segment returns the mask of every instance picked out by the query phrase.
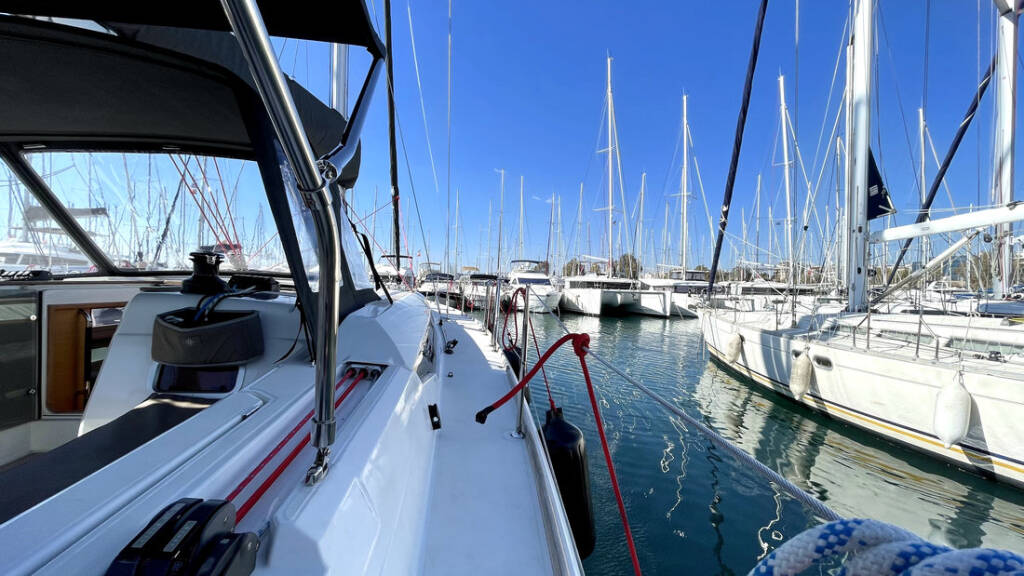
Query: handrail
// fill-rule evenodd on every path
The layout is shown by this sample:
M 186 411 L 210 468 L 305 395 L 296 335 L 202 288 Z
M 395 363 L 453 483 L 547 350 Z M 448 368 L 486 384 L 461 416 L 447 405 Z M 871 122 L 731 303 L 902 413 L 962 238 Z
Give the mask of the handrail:
M 333 394 L 336 369 L 336 354 L 339 311 L 340 235 L 328 182 L 320 171 L 293 101 L 290 89 L 280 67 L 255 0 L 222 0 L 224 11 L 248 65 L 274 131 L 315 224 L 320 273 L 315 345 L 315 415 L 312 422 L 311 442 L 317 449 L 316 460 L 307 473 L 306 482 L 314 485 L 327 474 L 330 447 L 335 440 L 336 428 Z M 358 122 L 350 122 L 348 132 Z

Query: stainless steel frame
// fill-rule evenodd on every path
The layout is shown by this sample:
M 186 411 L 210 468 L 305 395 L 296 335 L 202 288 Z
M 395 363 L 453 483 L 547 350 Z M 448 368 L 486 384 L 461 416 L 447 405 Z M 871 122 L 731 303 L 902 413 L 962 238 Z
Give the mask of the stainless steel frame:
M 222 0 L 222 5 L 245 58 L 284 154 L 293 171 L 305 203 L 311 212 L 316 230 L 319 261 L 319 293 L 315 339 L 315 413 L 312 421 L 311 440 L 317 451 L 316 459 L 307 473 L 306 482 L 311 485 L 319 482 L 328 472 L 330 447 L 335 440 L 336 430 L 333 389 L 336 376 L 336 357 L 339 313 L 339 288 L 341 252 L 340 234 L 332 199 L 331 183 L 340 176 L 340 169 L 354 154 L 365 116 L 362 111 L 380 67 L 380 57 L 375 58 L 340 144 L 329 156 L 329 160 L 318 163 L 306 136 L 284 76 L 281 71 L 255 0 Z

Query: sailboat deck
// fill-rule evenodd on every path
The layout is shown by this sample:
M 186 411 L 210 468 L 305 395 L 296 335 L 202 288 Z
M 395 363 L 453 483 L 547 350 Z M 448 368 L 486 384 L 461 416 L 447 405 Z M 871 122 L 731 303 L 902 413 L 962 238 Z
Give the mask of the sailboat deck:
M 549 574 L 553 572 L 542 499 L 539 493 L 540 477 L 529 453 L 531 438 L 513 438 L 518 411 L 514 401 L 491 414 L 485 426 L 474 421 L 475 413 L 505 394 L 511 388 L 502 355 L 492 349 L 481 324 L 468 317 L 454 315 L 444 325 L 448 338 L 461 341 L 452 355 L 442 355 L 439 374 L 442 379 L 440 413 L 442 426 L 438 433 L 432 476 L 422 573 L 427 574 Z
M 833 314 L 811 315 L 798 315 L 797 327 L 789 328 L 789 314 L 777 314 L 771 311 L 728 313 L 737 324 L 763 328 L 778 325 L 779 329 L 763 331 L 779 337 L 821 343 L 877 354 L 881 354 L 996 373 L 1016 379 L 1020 379 L 1020 368 L 1024 363 L 1024 327 L 1018 324 L 1006 323 L 1003 319 L 962 316 L 930 315 L 920 318 L 915 314 L 874 314 L 869 324 L 864 314 L 845 316 Z

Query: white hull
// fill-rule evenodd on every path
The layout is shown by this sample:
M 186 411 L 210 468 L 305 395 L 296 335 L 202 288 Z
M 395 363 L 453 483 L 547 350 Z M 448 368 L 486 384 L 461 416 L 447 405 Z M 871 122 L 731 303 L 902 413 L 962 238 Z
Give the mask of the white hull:
M 528 308 L 531 313 L 544 313 L 549 310 L 558 312 L 562 298 L 562 293 L 556 290 L 552 290 L 542 294 L 532 291 L 529 295 L 529 301 Z M 523 304 L 521 297 L 516 299 L 515 308 L 517 311 L 522 310 Z
M 429 310 L 421 297 L 408 294 L 398 296 L 393 306 L 375 302 L 346 317 L 339 331 L 339 369 L 348 361 L 385 369 L 379 379 L 336 389 L 338 432 L 327 476 L 312 489 L 302 478 L 314 458 L 303 417 L 313 405 L 313 368 L 305 359 L 286 357 L 298 324 L 298 312 L 289 296 L 267 301 L 236 298 L 222 304 L 223 309 L 258 309 L 264 322 L 266 354 L 244 366 L 235 389 L 183 422 L 0 525 L 0 553 L 5 574 L 102 574 L 116 555 L 165 505 L 183 497 L 231 499 L 237 507 L 251 502 L 238 531 L 266 531 L 261 538 L 268 551 L 258 562 L 255 574 L 471 574 L 583 574 L 544 444 L 532 418 L 523 419 L 523 438 L 511 438 L 519 412 L 512 402 L 492 414 L 485 427 L 466 417 L 508 391 L 515 381 L 500 352 L 492 350 L 481 324 L 454 311 L 445 323 L 446 334 L 462 342 L 451 354 L 444 354 L 437 313 Z M 154 364 L 149 354 L 154 314 L 197 302 L 198 297 L 163 292 L 141 294 L 128 306 L 82 420 L 81 435 L 111 422 L 150 396 Z M 440 401 L 443 387 L 442 430 L 432 430 L 427 407 Z
M 671 299 L 667 292 L 656 290 L 626 290 L 595 288 L 566 288 L 563 292 L 561 303 L 565 310 L 593 316 L 639 314 L 666 318 L 672 315 Z
M 946 449 L 933 431 L 935 401 L 940 389 L 956 377 L 959 364 L 944 348 L 937 361 L 929 347 L 918 359 L 913 354 L 914 344 L 899 343 L 874 337 L 873 349 L 867 349 L 863 331 L 855 347 L 850 337 L 833 340 L 803 339 L 804 330 L 772 330 L 774 314 L 714 312 L 702 316 L 702 331 L 710 353 L 720 363 L 755 383 L 792 398 L 790 385 L 794 354 L 806 350 L 813 362 L 810 388 L 801 401 L 805 405 L 840 420 L 974 471 L 1019 485 L 1024 485 L 1024 424 L 1019 416 L 1024 413 L 1024 380 L 1013 365 L 985 360 L 964 363 L 963 381 L 973 400 L 968 432 L 961 442 Z M 737 333 L 742 339 L 739 356 L 730 362 L 727 349 Z
M 699 302 L 699 295 L 674 292 L 670 293 L 671 303 L 671 312 L 673 316 L 688 318 L 698 318 Z

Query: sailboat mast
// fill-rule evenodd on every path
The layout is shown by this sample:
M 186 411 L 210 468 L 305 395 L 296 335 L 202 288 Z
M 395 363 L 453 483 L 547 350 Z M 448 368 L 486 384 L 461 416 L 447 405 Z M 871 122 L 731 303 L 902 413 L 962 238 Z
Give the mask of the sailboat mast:
M 745 207 L 741 207 L 741 222 L 742 242 L 741 246 L 739 267 L 743 276 L 741 279 L 745 280 L 746 273 L 742 271 L 746 268 L 748 245 L 748 224 L 745 215 Z
M 1014 0 L 996 0 L 995 4 L 999 13 L 998 26 L 997 82 L 996 97 L 996 132 L 994 146 L 995 171 L 993 199 L 997 205 L 1006 205 L 1013 201 L 1015 125 L 1017 42 L 1017 17 Z M 997 226 L 998 258 L 992 285 L 994 298 L 1002 298 L 1008 294 L 1013 281 L 1013 261 L 1012 257 L 1013 239 L 1012 225 L 1008 223 Z
M 492 201 L 489 199 L 488 208 L 488 221 L 487 244 L 487 262 L 485 270 L 487 272 L 493 271 L 492 262 L 492 243 L 491 245 L 492 233 L 491 227 L 492 221 Z
M 386 73 L 388 116 L 389 164 L 390 183 L 392 196 L 393 231 L 393 252 L 395 259 L 395 267 L 397 271 L 401 271 L 402 267 L 400 262 L 401 246 L 400 240 L 401 236 L 400 219 L 398 164 L 396 132 L 396 119 L 394 89 L 392 30 L 391 23 L 391 0 L 384 0 L 385 4 L 384 8 L 386 40 Z
M 688 200 L 689 196 L 688 189 L 689 133 L 688 125 L 687 106 L 688 96 L 684 93 L 683 98 L 683 137 L 682 162 L 680 192 L 681 196 L 681 206 L 680 221 L 681 225 L 680 248 L 680 266 L 683 271 L 683 276 L 685 279 L 685 272 L 687 268 L 687 260 L 686 255 L 688 240 Z
M 921 205 L 925 205 L 927 193 L 926 172 L 925 125 L 924 107 L 919 107 L 919 144 L 921 153 L 920 160 L 919 173 L 920 183 Z M 928 247 L 929 241 L 928 235 L 920 237 L 920 247 L 921 253 L 919 256 L 920 265 L 923 266 L 929 260 L 929 251 Z
M 872 75 L 873 17 L 874 0 L 860 0 L 857 4 L 854 21 L 852 44 L 852 84 L 850 88 L 851 132 L 847 134 L 849 175 L 847 206 L 847 308 L 848 312 L 864 312 L 867 308 L 868 251 L 867 244 L 869 234 L 867 216 L 869 146 L 870 142 L 870 96 Z
M 524 178 L 521 174 L 520 183 L 520 202 L 519 225 L 518 250 L 517 258 L 522 259 L 523 255 L 524 229 Z
M 841 198 L 841 187 L 839 170 L 842 165 L 842 139 L 837 137 L 835 150 L 835 165 L 836 177 L 835 197 L 836 209 L 835 218 L 837 234 L 835 250 L 835 287 L 838 291 L 844 284 L 844 247 L 843 238 L 845 228 L 843 224 L 843 216 Z
M 755 196 L 755 242 L 756 246 L 755 253 L 755 262 L 760 266 L 761 257 L 760 234 L 761 202 L 761 175 L 759 172 L 757 180 L 757 186 Z
M 583 243 L 582 232 L 583 221 L 582 217 L 583 197 L 583 183 L 581 180 L 579 188 L 579 194 L 577 218 L 576 245 L 575 255 L 582 267 L 581 251 L 580 247 Z M 588 224 L 588 250 L 589 248 L 589 222 Z M 575 274 L 579 271 L 574 271 L 573 274 Z
M 641 185 L 639 201 L 639 218 L 636 232 L 640 243 L 637 255 L 637 264 L 638 268 L 637 272 L 637 276 L 639 276 L 639 271 L 643 269 L 644 241 L 643 233 L 644 231 L 644 204 L 646 181 L 646 172 L 642 172 Z
M 548 265 L 548 272 L 550 275 L 551 269 L 551 248 L 553 232 L 554 220 L 555 201 L 554 194 L 552 194 L 549 216 L 549 225 L 547 237 L 547 247 L 545 255 L 545 260 Z
M 662 248 L 662 253 L 661 257 L 666 264 L 669 260 L 669 238 L 668 234 L 669 218 L 669 204 L 666 200 L 665 211 L 665 221 L 663 227 L 662 240 L 661 244 Z
M 613 208 L 614 204 L 613 195 L 614 186 L 613 173 L 613 115 L 612 92 L 612 80 L 611 71 L 612 59 L 610 55 L 607 58 L 607 92 L 606 96 L 607 104 L 607 136 L 608 144 L 607 148 L 608 158 L 607 164 L 608 178 L 608 207 L 607 228 L 608 268 L 607 273 L 609 277 L 613 275 Z
M 500 187 L 499 210 L 498 231 L 497 235 L 498 237 L 495 274 L 500 278 L 503 228 L 503 209 L 504 201 L 505 179 L 505 170 L 500 168 Z
M 783 155 L 783 166 L 786 208 L 786 232 L 788 268 L 788 281 L 791 297 L 793 290 L 793 286 L 795 282 L 795 271 L 793 235 L 793 207 L 791 181 L 790 175 L 789 140 L 787 116 L 788 116 L 785 100 L 784 76 L 780 75 L 778 79 L 780 106 L 781 131 Z
M 455 261 L 455 265 L 454 274 L 458 274 L 460 269 L 459 252 L 459 222 L 460 200 L 460 191 L 457 187 L 456 196 L 455 223 L 455 241 L 454 245 Z
M 561 195 L 559 194 L 557 198 L 557 206 L 556 243 L 555 270 L 562 270 L 560 265 L 564 259 L 564 255 L 562 233 Z

